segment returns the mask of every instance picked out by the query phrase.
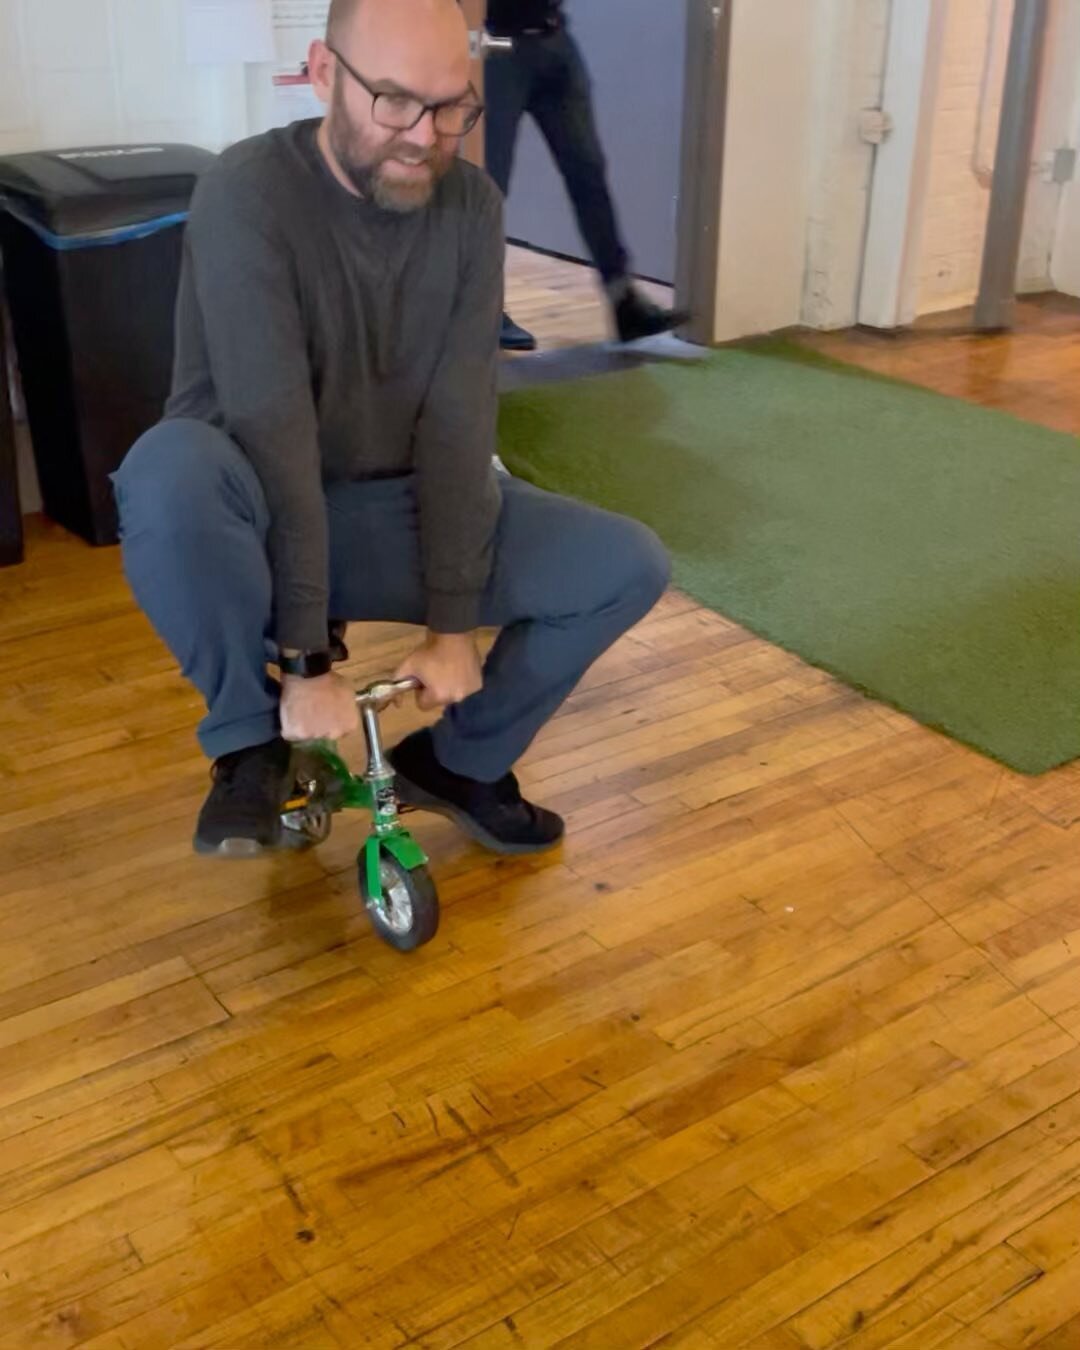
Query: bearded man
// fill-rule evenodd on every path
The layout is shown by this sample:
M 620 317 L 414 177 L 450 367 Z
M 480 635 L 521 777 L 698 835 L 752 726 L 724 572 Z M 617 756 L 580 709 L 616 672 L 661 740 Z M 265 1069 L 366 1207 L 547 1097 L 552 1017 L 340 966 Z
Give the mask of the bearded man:
M 652 607 L 668 581 L 668 559 L 655 537 L 639 524 L 547 493 L 495 472 L 498 346 L 503 294 L 502 196 L 488 177 L 456 156 L 459 144 L 484 111 L 471 85 L 467 27 L 455 0 L 333 0 L 326 40 L 313 43 L 308 66 L 327 115 L 233 145 L 201 180 L 193 201 L 178 306 L 174 383 L 164 420 L 137 443 L 115 476 L 125 568 L 136 597 L 208 705 L 199 740 L 214 764 L 211 789 L 196 823 L 195 848 L 210 855 L 248 856 L 280 844 L 280 808 L 290 789 L 290 742 L 341 738 L 358 726 L 354 690 L 332 667 L 334 635 L 345 620 L 399 621 L 424 627 L 425 636 L 396 674 L 420 680 L 419 704 L 442 717 L 390 752 L 403 803 L 446 814 L 484 846 L 508 854 L 550 849 L 564 834 L 560 817 L 523 799 L 511 768 L 594 660 Z M 483 667 L 474 632 L 483 626 L 501 630 Z

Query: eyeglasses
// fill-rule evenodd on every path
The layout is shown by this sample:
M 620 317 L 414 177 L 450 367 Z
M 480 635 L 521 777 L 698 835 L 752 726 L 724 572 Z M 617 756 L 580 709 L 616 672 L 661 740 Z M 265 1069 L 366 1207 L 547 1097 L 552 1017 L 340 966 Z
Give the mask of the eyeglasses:
M 388 92 L 376 90 L 334 47 L 328 48 L 347 72 L 372 97 L 372 117 L 377 124 L 387 129 L 409 131 L 416 127 L 427 113 L 431 113 L 436 133 L 448 137 L 459 137 L 465 135 L 475 127 L 485 110 L 471 86 L 465 98 L 448 102 L 428 104 L 418 97 L 405 91 Z

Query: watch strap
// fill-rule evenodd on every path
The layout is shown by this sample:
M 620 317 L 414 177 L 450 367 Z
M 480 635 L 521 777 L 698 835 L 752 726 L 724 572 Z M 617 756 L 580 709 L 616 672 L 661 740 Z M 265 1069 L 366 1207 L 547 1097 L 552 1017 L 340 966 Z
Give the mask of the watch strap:
M 295 676 L 308 679 L 321 677 L 331 672 L 332 664 L 331 653 L 324 649 L 315 651 L 304 651 L 292 656 L 280 655 L 278 661 L 279 669 L 283 675 Z

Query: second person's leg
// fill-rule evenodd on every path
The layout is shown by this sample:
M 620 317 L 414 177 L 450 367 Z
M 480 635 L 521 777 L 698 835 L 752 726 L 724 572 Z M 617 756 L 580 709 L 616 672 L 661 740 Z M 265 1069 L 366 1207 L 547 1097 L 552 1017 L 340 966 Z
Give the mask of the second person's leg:
M 513 51 L 493 54 L 487 61 L 485 69 L 485 154 L 486 168 L 505 198 L 509 191 L 520 124 L 530 97 L 533 74 L 530 45 L 532 38 L 518 39 Z M 499 343 L 503 350 L 530 351 L 536 348 L 535 337 L 517 324 L 504 312 Z
M 628 254 L 621 237 L 609 183 L 608 168 L 595 120 L 591 81 L 580 50 L 570 34 L 564 31 L 543 39 L 544 60 L 543 73 L 534 86 L 528 108 L 545 139 L 566 186 L 583 240 L 606 286 L 625 278 L 628 270 Z
M 542 76 L 535 83 L 529 108 L 546 140 L 567 187 L 582 237 L 599 271 L 612 308 L 619 341 L 628 342 L 669 331 L 686 321 L 686 314 L 661 308 L 645 297 L 630 281 L 628 252 L 622 238 L 610 186 L 608 168 L 596 122 L 591 79 L 579 47 L 569 32 L 564 30 L 545 40 L 545 62 Z

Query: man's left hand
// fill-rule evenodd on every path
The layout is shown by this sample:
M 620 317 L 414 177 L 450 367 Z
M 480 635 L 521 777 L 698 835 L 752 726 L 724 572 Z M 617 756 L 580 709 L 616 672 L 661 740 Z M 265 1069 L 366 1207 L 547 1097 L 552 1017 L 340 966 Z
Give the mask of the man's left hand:
M 481 690 L 483 682 L 481 660 L 474 637 L 470 634 L 441 634 L 429 632 L 423 644 L 402 663 L 395 675 L 396 680 L 415 676 L 423 686 L 417 695 L 418 706 L 425 711 L 443 708 L 463 701 Z

